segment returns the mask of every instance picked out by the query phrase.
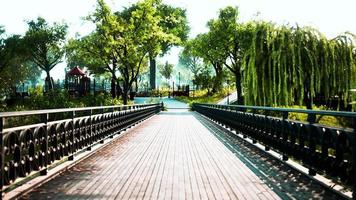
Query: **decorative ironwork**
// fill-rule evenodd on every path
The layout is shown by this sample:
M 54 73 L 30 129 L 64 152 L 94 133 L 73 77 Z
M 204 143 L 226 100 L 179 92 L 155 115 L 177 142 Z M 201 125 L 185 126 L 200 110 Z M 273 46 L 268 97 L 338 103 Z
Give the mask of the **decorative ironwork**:
M 87 148 L 88 149 L 97 142 L 103 142 L 105 138 L 110 137 L 154 114 L 159 112 L 162 108 L 164 104 L 144 104 L 140 105 L 95 107 L 70 109 L 60 109 L 16 112 L 0 113 L 0 136 L 1 159 L 0 157 L 1 176 L 0 180 L 1 192 L 3 191 L 3 186 L 9 185 L 15 181 L 18 177 L 25 177 L 34 171 L 39 171 L 43 174 L 46 174 L 48 165 L 67 156 L 69 160 L 73 159 L 73 155 L 80 150 Z M 35 124 L 15 126 L 14 128 L 10 123 L 8 127 L 6 122 L 18 117 L 39 117 L 41 122 Z
M 309 174 L 314 175 L 317 173 L 324 174 L 337 179 L 347 185 L 353 186 L 353 199 L 356 198 L 356 113 L 352 112 L 322 111 L 295 109 L 291 109 L 264 107 L 204 104 L 194 103 L 192 109 L 206 116 L 211 119 L 234 129 L 245 137 L 251 138 L 253 142 L 259 142 L 266 146 L 267 151 L 271 148 L 283 155 L 283 160 L 287 160 L 289 156 L 299 161 L 309 169 Z M 340 128 L 327 126 L 316 123 L 316 115 L 321 115 L 336 116 L 348 118 L 353 122 L 353 128 Z M 307 122 L 296 121 L 287 118 L 289 113 L 303 113 L 308 115 Z M 271 117 L 272 112 L 276 115 Z M 282 117 L 274 117 L 277 115 Z

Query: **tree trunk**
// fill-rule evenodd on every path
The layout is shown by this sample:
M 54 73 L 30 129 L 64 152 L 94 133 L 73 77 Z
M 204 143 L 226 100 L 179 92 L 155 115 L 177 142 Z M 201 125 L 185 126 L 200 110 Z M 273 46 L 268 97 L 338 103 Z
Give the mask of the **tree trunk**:
M 123 101 L 124 105 L 127 105 L 128 101 L 128 92 L 129 90 L 127 85 L 125 84 L 124 83 L 123 90 L 123 95 L 122 93 Z
M 118 80 L 117 79 L 116 85 L 117 97 L 120 97 L 121 96 L 123 92 L 122 93 L 122 89 L 120 85 Z
M 213 94 L 214 93 L 218 91 L 221 90 L 222 86 L 222 81 L 223 75 L 222 70 L 217 70 L 216 72 L 216 76 L 214 80 L 213 90 Z
M 53 83 L 50 75 L 50 71 L 46 71 L 46 80 L 49 92 L 50 91 L 54 90 L 53 89 Z
M 307 109 L 312 109 L 312 102 L 311 95 L 305 88 L 304 93 L 304 103 Z
M 238 105 L 243 105 L 244 103 L 242 93 L 242 85 L 241 80 L 242 76 L 240 72 L 236 72 L 238 73 L 235 73 L 236 83 L 237 97 L 237 101 Z
M 223 79 L 222 66 L 219 64 L 214 64 L 214 69 L 216 74 L 213 85 L 212 92 L 214 93 L 220 90 L 221 90 L 222 86 L 222 77 Z
M 116 82 L 116 77 L 113 73 L 111 81 L 111 94 L 112 98 L 116 98 L 117 97 Z
M 151 57 L 150 55 L 150 85 L 151 89 L 156 89 L 156 62 L 155 57 Z

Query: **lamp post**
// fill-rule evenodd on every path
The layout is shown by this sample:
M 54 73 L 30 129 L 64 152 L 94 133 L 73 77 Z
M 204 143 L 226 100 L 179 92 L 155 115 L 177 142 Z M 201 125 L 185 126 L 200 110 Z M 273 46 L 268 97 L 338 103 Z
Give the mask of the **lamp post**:
M 180 72 L 178 72 L 178 78 L 179 78 L 178 82 L 179 80 L 178 85 L 179 90 L 180 89 L 180 85 L 181 87 L 180 82 Z

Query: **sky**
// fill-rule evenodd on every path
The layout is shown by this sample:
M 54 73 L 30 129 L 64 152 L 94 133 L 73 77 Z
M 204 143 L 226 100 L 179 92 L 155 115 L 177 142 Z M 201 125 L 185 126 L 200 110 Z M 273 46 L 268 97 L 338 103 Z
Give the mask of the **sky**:
M 238 6 L 240 21 L 244 22 L 254 19 L 260 19 L 273 22 L 279 24 L 286 24 L 304 26 L 311 26 L 318 29 L 330 39 L 346 31 L 349 31 L 356 34 L 356 0 L 204 0 L 163 0 L 164 3 L 179 7 L 184 7 L 187 11 L 188 22 L 191 28 L 190 37 L 192 38 L 196 35 L 207 31 L 206 24 L 209 20 L 218 16 L 219 9 L 229 6 Z M 83 36 L 89 33 L 95 28 L 93 24 L 84 21 L 83 17 L 87 16 L 95 10 L 96 0 L 0 0 L 0 25 L 5 26 L 7 35 L 14 34 L 24 34 L 27 29 L 26 20 L 36 19 L 39 15 L 49 22 L 66 22 L 69 26 L 69 33 L 68 38 L 73 37 L 78 33 Z M 124 6 L 128 6 L 132 3 L 138 2 L 135 0 L 105 0 L 114 11 L 120 10 Z M 178 64 L 178 58 L 179 48 L 174 48 L 165 56 L 159 60 L 163 63 L 167 61 L 174 64 Z M 56 79 L 64 77 L 64 73 L 65 61 L 54 68 L 51 72 L 52 76 Z

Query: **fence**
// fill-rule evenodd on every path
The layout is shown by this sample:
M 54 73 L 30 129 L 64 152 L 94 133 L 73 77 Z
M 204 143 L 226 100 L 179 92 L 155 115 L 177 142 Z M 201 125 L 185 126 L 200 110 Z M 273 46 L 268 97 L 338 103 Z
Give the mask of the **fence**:
M 70 109 L 57 109 L 33 111 L 16 112 L 0 113 L 0 126 L 1 170 L 0 179 L 1 193 L 7 189 L 9 185 L 15 182 L 18 177 L 25 177 L 34 171 L 38 171 L 42 174 L 46 174 L 48 165 L 67 156 L 69 160 L 72 160 L 75 153 L 82 149 L 86 149 L 90 150 L 92 145 L 98 142 L 103 142 L 106 138 L 111 137 L 128 127 L 158 112 L 162 109 L 163 104 L 144 104 L 140 105 L 94 107 Z M 22 125 L 11 125 L 15 122 Z M 30 124 L 20 124 L 26 122 Z
M 192 109 L 214 120 L 236 130 L 236 133 L 241 133 L 244 137 L 248 137 L 252 139 L 253 143 L 257 142 L 262 143 L 267 151 L 271 148 L 283 155 L 283 160 L 287 160 L 290 156 L 300 162 L 309 169 L 309 174 L 314 175 L 318 173 L 330 176 L 346 185 L 353 186 L 353 198 L 356 198 L 356 132 L 356 112 L 319 111 L 296 109 L 290 109 L 263 107 L 245 106 L 235 106 L 207 104 L 200 104 L 194 103 Z M 335 116 L 349 118 L 353 123 L 353 128 L 340 128 L 327 126 L 316 123 L 316 117 L 319 115 Z M 289 113 L 303 113 L 308 115 L 307 123 L 288 119 Z M 271 113 L 275 114 L 273 117 Z M 277 115 L 282 117 L 275 117 Z

